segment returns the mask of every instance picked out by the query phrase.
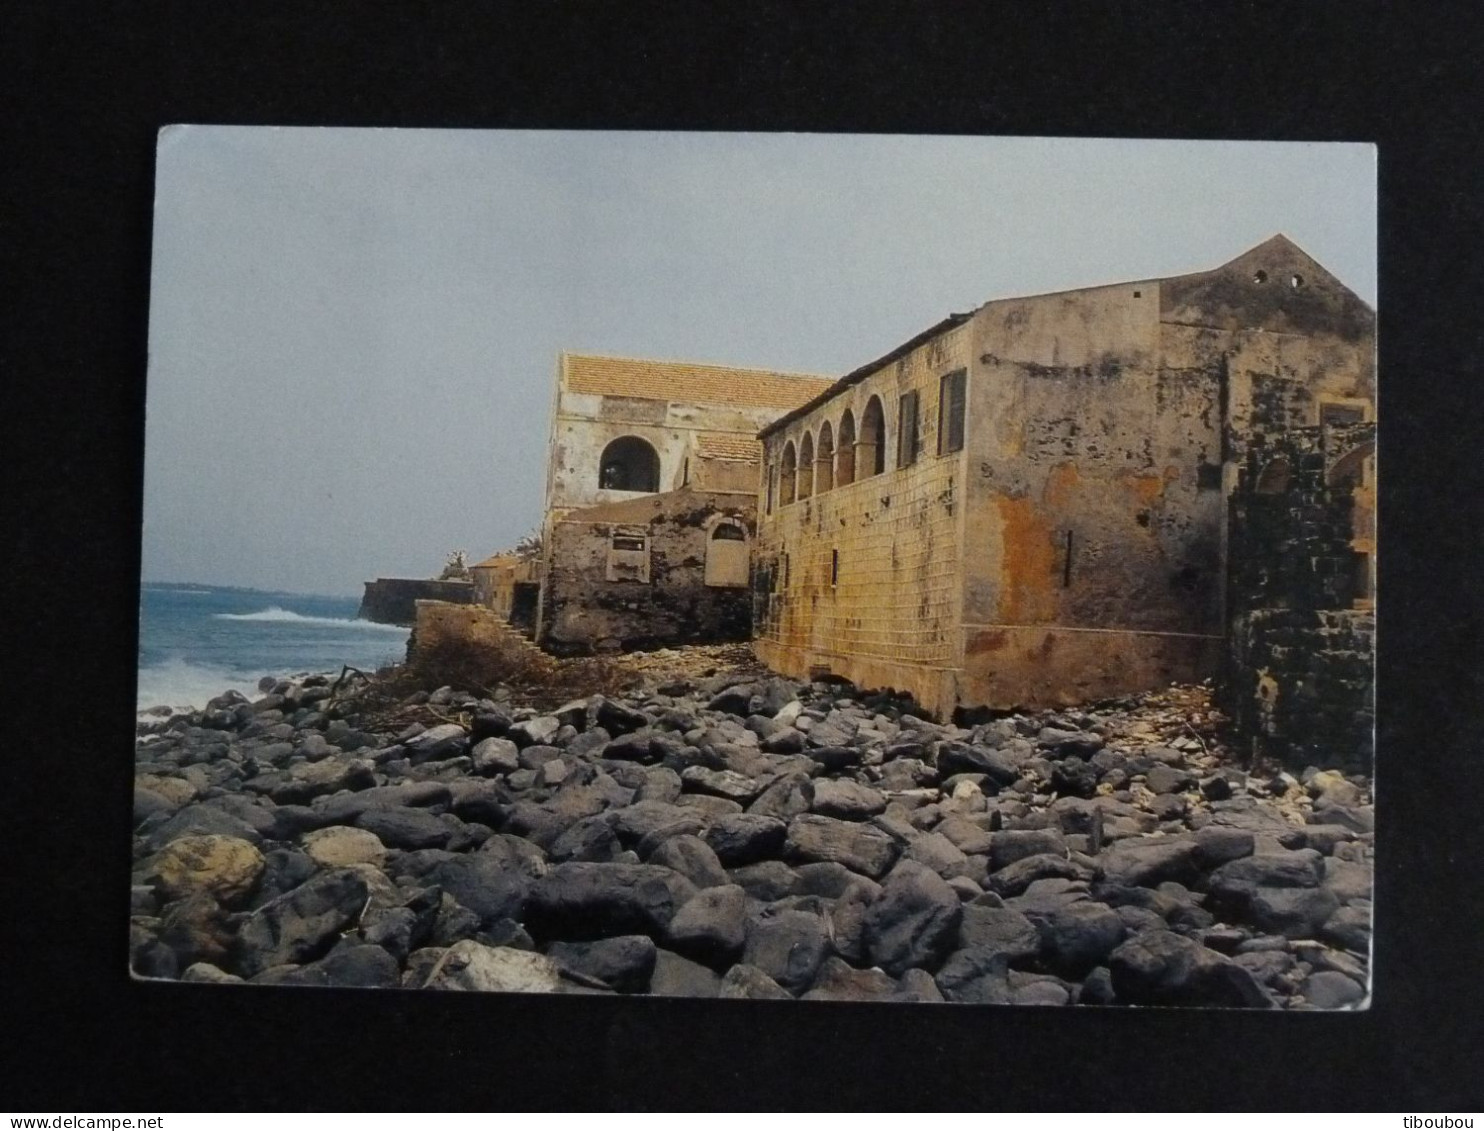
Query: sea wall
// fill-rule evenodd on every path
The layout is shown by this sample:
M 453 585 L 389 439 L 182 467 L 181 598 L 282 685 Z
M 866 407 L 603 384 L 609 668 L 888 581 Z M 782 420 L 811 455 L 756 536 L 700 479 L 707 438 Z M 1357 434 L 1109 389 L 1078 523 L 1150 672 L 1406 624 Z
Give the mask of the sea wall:
M 364 595 L 357 615 L 361 619 L 380 623 L 411 626 L 416 622 L 416 600 L 435 600 L 458 604 L 470 604 L 474 599 L 474 588 L 471 582 L 423 579 L 380 578 L 365 583 Z

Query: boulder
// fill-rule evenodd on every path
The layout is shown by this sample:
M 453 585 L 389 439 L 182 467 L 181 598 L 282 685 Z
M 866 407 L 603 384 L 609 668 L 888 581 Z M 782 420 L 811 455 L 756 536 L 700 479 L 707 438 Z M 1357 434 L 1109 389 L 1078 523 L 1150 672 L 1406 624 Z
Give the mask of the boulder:
M 874 827 L 815 814 L 800 814 L 788 824 L 784 852 L 787 858 L 800 862 L 836 862 L 873 879 L 884 875 L 896 858 L 898 851 L 896 843 L 888 834 Z
M 252 912 L 243 923 L 237 939 L 238 964 L 243 973 L 250 976 L 275 965 L 311 961 L 332 944 L 336 937 L 359 917 L 370 898 L 370 890 L 365 878 L 348 867 L 319 874 Z
M 788 827 L 782 820 L 752 813 L 724 816 L 712 823 L 705 833 L 705 843 L 724 866 L 733 867 L 754 863 L 777 855 L 783 849 Z
M 712 998 L 718 996 L 721 984 L 721 977 L 706 967 L 662 948 L 657 950 L 655 966 L 650 980 L 649 996 L 662 996 Z
M 792 996 L 766 973 L 754 966 L 739 964 L 732 967 L 721 981 L 717 997 L 729 999 L 788 1000 Z
M 1327 888 L 1258 888 L 1251 895 L 1245 915 L 1254 926 L 1263 931 L 1282 935 L 1291 939 L 1309 939 L 1317 937 L 1324 926 L 1340 907 L 1339 899 Z
M 775 779 L 758 795 L 748 807 L 748 812 L 753 815 L 775 818 L 786 822 L 799 815 L 809 811 L 813 802 L 815 786 L 806 773 L 790 772 Z
M 1185 837 L 1152 837 L 1121 840 L 1104 851 L 1096 860 L 1107 882 L 1133 887 L 1154 887 L 1165 881 L 1192 882 L 1201 874 L 1201 852 L 1196 840 Z
M 556 717 L 545 715 L 514 723 L 507 729 L 506 736 L 521 748 L 548 743 L 561 728 L 561 722 Z
M 1014 897 L 1022 894 L 1037 881 L 1054 878 L 1078 881 L 1087 881 L 1093 878 L 1093 870 L 1080 863 L 1063 856 L 1043 853 L 1023 858 L 989 876 L 986 885 L 988 890 L 1002 897 Z
M 956 893 L 936 872 L 912 860 L 903 860 L 890 872 L 879 895 L 866 910 L 863 923 L 863 940 L 867 958 L 893 976 L 898 976 L 911 967 L 934 968 L 953 948 L 957 940 L 963 907 Z
M 547 850 L 552 861 L 609 861 L 614 859 L 622 849 L 606 815 L 596 814 L 576 821 L 559 834 L 550 844 Z
M 955 949 L 989 950 L 1004 954 L 1011 963 L 1037 956 L 1041 945 L 1041 935 L 1036 925 L 1023 914 L 1010 908 L 971 905 L 963 908 Z
M 1039 829 L 1025 829 L 1007 830 L 983 835 L 989 838 L 989 862 L 991 871 L 997 871 L 1030 856 L 1048 854 L 1065 857 L 1069 851 L 1064 836 L 1058 828 L 1050 827 Z
M 508 947 L 491 947 L 472 940 L 463 940 L 448 947 L 420 983 L 419 988 L 454 991 L 539 993 L 557 991 L 563 987 L 559 963 L 547 956 Z
M 1118 1002 L 1139 1005 L 1182 1005 L 1272 1008 L 1276 1004 L 1247 969 L 1215 951 L 1169 930 L 1142 931 L 1113 950 L 1107 963 Z
M 746 940 L 748 899 L 742 886 L 730 885 L 706 888 L 684 904 L 668 924 L 666 940 L 675 951 L 719 968 L 728 967 L 740 954 Z
M 346 826 L 331 826 L 308 833 L 302 840 L 303 851 L 320 866 L 331 868 L 360 863 L 367 863 L 379 867 L 385 862 L 387 850 L 378 837 L 368 830 Z
M 811 807 L 813 812 L 840 819 L 859 821 L 881 812 L 886 808 L 886 798 L 878 791 L 860 783 L 846 779 L 831 779 L 825 778 L 814 783 L 814 795 Z
M 537 937 L 582 940 L 624 934 L 645 934 L 660 939 L 678 910 L 697 893 L 694 884 L 669 868 L 647 864 L 571 862 L 556 865 L 532 885 L 526 911 L 525 925 Z
M 1337 971 L 1327 970 L 1310 974 L 1299 987 L 1299 991 L 1310 1005 L 1317 1009 L 1330 1010 L 1355 1008 L 1362 1005 L 1367 999 L 1367 990 L 1359 982 Z
M 645 935 L 624 935 L 587 942 L 556 942 L 546 952 L 561 967 L 587 979 L 592 979 L 619 993 L 642 993 L 648 990 L 658 951 L 653 941 Z
M 1039 922 L 1042 958 L 1048 968 L 1068 978 L 1082 979 L 1094 968 L 1103 964 L 1114 949 L 1122 942 L 1126 927 L 1119 914 L 1105 904 L 1089 901 L 1079 901 L 1060 909 Z
M 743 964 L 757 969 L 786 990 L 800 993 L 811 984 L 821 964 L 831 949 L 825 922 L 820 916 L 806 911 L 786 910 L 774 914 L 757 916 L 748 921 L 742 959 Z M 724 983 L 722 996 L 727 996 Z
M 796 893 L 799 886 L 799 877 L 796 871 L 779 860 L 766 860 L 757 863 L 727 870 L 729 879 L 744 889 L 749 896 L 762 902 L 771 902 Z
M 398 807 L 368 809 L 355 818 L 355 825 L 373 834 L 387 847 L 407 850 L 442 847 L 447 844 L 453 833 L 453 827 L 425 809 Z
M 753 777 L 728 769 L 719 770 L 700 766 L 688 766 L 680 773 L 683 791 L 718 797 L 744 805 L 756 798 L 768 784 L 768 779 Z
M 220 835 L 187 835 L 172 841 L 155 856 L 148 869 L 147 877 L 165 901 L 180 899 L 201 891 L 211 894 L 217 901 L 230 906 L 242 902 L 250 894 L 265 870 L 265 858 L 255 846 L 244 839 Z
M 1008 956 L 1000 950 L 983 947 L 972 947 L 953 951 L 934 976 L 934 982 L 945 999 L 950 1002 L 984 1004 L 1009 1004 L 1011 992 L 1008 976 Z
M 880 1001 L 891 1000 L 898 995 L 899 987 L 895 980 L 879 969 L 857 970 L 838 957 L 832 956 L 822 964 L 810 989 L 802 995 L 802 1000 L 847 1001 Z
M 493 854 L 475 853 L 458 855 L 437 864 L 423 876 L 422 882 L 436 885 L 463 907 L 476 915 L 481 925 L 487 925 L 501 919 L 522 920 L 527 900 L 534 882 L 532 871 Z
M 471 751 L 472 768 L 475 773 L 487 776 L 512 773 L 519 769 L 518 749 L 514 742 L 501 737 L 487 737 L 478 742 Z
M 719 856 L 708 843 L 693 835 L 682 835 L 664 840 L 647 857 L 647 863 L 668 867 L 686 878 L 699 889 L 728 885 L 730 881 Z M 782 841 L 782 828 L 780 823 L 778 841 Z

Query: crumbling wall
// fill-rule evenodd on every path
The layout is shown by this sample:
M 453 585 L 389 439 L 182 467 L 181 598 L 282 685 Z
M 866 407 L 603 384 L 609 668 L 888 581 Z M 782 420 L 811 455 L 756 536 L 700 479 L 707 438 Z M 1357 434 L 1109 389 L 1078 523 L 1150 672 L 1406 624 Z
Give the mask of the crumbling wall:
M 751 497 L 684 490 L 575 511 L 551 524 L 545 555 L 538 641 L 543 649 L 559 656 L 649 648 L 677 644 L 747 640 L 750 626 L 749 592 L 745 584 L 707 585 L 706 558 L 719 522 L 740 526 L 747 542 L 753 538 L 755 519 Z
M 1230 625 L 1226 660 L 1217 695 L 1253 755 L 1266 755 L 1292 763 L 1368 769 L 1373 755 L 1374 691 L 1374 532 L 1373 423 L 1297 428 L 1255 436 L 1232 497 L 1230 513 Z
M 472 582 L 423 579 L 380 578 L 365 583 L 363 598 L 357 614 L 358 618 L 380 623 L 410 626 L 416 621 L 415 603 L 419 600 L 434 600 L 460 604 L 472 602 L 476 598 Z
M 963 703 L 1000 708 L 1065 705 L 1139 690 L 1212 672 L 1220 655 L 1223 515 L 1219 353 L 1196 363 L 1166 358 L 1158 283 L 1142 282 L 986 304 L 973 318 L 965 542 Z

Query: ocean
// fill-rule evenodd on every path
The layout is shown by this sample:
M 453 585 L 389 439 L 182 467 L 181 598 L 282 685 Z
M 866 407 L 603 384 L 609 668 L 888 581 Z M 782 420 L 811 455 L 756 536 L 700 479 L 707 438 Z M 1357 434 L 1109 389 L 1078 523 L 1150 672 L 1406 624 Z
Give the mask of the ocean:
M 137 709 L 159 705 L 197 709 L 230 687 L 257 698 L 257 681 L 266 674 L 281 677 L 302 673 L 339 672 L 345 664 L 368 671 L 403 659 L 409 629 L 356 619 L 359 598 L 220 588 L 211 586 L 146 583 L 142 588 Z

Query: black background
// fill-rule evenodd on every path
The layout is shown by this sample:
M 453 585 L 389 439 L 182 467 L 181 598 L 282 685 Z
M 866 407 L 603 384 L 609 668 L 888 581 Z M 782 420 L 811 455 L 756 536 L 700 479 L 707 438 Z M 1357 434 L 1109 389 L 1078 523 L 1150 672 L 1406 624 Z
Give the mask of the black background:
M 0 388 L 4 388 L 7 676 L 0 682 L 5 964 L 0 971 L 0 1107 L 38 1111 L 781 1108 L 1454 1110 L 1479 1107 L 1484 915 L 1480 878 L 1481 733 L 1480 408 L 1480 21 L 1476 8 L 1372 3 L 919 3 L 888 9 L 856 4 L 529 3 L 141 3 L 9 4 L 0 16 L 0 127 L 6 162 L 0 211 Z M 1381 147 L 1381 486 L 1379 854 L 1374 1008 L 1362 1015 L 1287 1015 L 465 996 L 131 984 L 126 977 L 127 874 L 153 159 L 156 130 L 170 122 L 291 125 L 780 130 L 1373 141 Z M 231 427 L 230 403 L 202 427 Z

